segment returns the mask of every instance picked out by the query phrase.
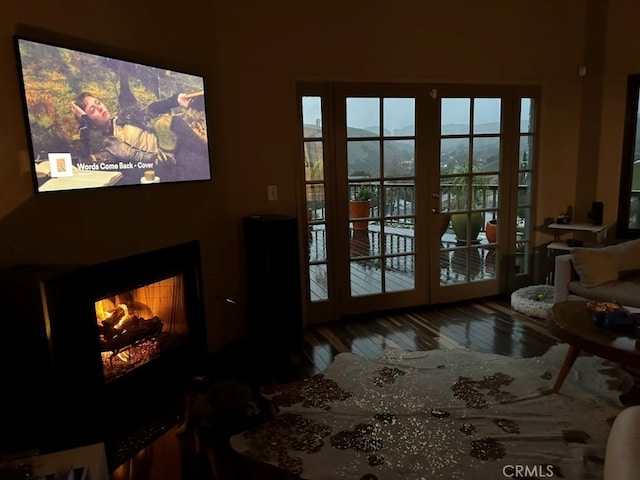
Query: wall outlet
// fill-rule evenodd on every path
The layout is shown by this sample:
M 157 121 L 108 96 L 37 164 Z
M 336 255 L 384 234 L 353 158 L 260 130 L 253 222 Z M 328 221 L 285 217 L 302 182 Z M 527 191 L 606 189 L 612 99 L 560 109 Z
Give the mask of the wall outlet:
M 278 198 L 278 194 L 277 185 L 268 185 L 267 188 L 267 192 L 268 200 L 271 201 L 276 201 Z

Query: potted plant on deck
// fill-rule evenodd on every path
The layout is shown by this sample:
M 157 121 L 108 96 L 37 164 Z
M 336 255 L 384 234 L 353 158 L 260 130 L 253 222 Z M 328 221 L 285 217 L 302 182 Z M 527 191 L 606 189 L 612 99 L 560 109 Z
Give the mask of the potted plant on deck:
M 366 184 L 360 184 L 352 187 L 350 205 L 350 219 L 352 219 L 353 229 L 356 230 L 368 230 L 368 220 L 355 220 L 369 217 L 371 208 L 371 199 L 375 196 L 376 190 L 373 186 Z
M 474 174 L 476 169 L 470 171 L 467 164 L 457 169 L 455 173 L 461 175 L 452 178 L 451 187 L 451 193 L 455 199 L 455 207 L 467 210 L 470 206 L 475 208 L 475 196 L 476 192 L 486 190 L 489 183 L 488 177 Z M 463 242 L 469 241 L 474 242 L 482 229 L 484 221 L 484 217 L 482 212 L 472 212 L 468 213 L 459 213 L 451 215 L 451 224 L 458 241 Z
M 371 207 L 371 201 L 377 193 L 377 189 L 371 185 L 367 184 L 356 184 L 351 186 L 350 214 L 353 230 L 350 244 L 352 257 L 367 257 L 370 253 L 370 246 L 368 226 Z

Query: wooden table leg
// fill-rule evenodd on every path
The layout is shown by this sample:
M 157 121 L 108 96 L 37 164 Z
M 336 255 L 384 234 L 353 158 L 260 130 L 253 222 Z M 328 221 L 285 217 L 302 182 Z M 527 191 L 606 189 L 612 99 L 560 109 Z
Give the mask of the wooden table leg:
M 576 345 L 570 345 L 565 357 L 564 361 L 552 390 L 553 393 L 557 393 L 561 387 L 577 357 L 580 351 L 580 347 Z

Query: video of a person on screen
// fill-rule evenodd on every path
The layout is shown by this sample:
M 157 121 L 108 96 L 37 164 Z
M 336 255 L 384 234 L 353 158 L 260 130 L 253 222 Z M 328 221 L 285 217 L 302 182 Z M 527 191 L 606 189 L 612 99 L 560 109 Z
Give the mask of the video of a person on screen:
M 204 83 L 201 77 L 28 41 L 20 40 L 19 46 L 25 96 L 38 182 L 40 191 L 211 179 L 204 96 Z

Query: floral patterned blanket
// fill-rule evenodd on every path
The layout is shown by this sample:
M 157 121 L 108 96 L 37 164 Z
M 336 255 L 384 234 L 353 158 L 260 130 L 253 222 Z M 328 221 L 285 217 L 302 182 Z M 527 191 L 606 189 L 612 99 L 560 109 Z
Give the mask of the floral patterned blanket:
M 573 479 L 601 478 L 607 437 L 611 422 L 622 407 L 618 396 L 632 385 L 629 376 L 605 360 L 590 356 L 579 356 L 559 393 L 548 393 L 563 361 L 567 345 L 556 345 L 539 358 L 513 358 L 461 349 L 416 352 L 388 349 L 381 358 L 372 360 L 349 353 L 340 353 L 324 372 L 306 380 L 263 388 L 262 393 L 278 411 L 268 423 L 231 437 L 231 446 L 245 456 L 277 466 L 304 479 L 315 480 L 341 479 L 376 480 L 526 478 L 554 478 Z

